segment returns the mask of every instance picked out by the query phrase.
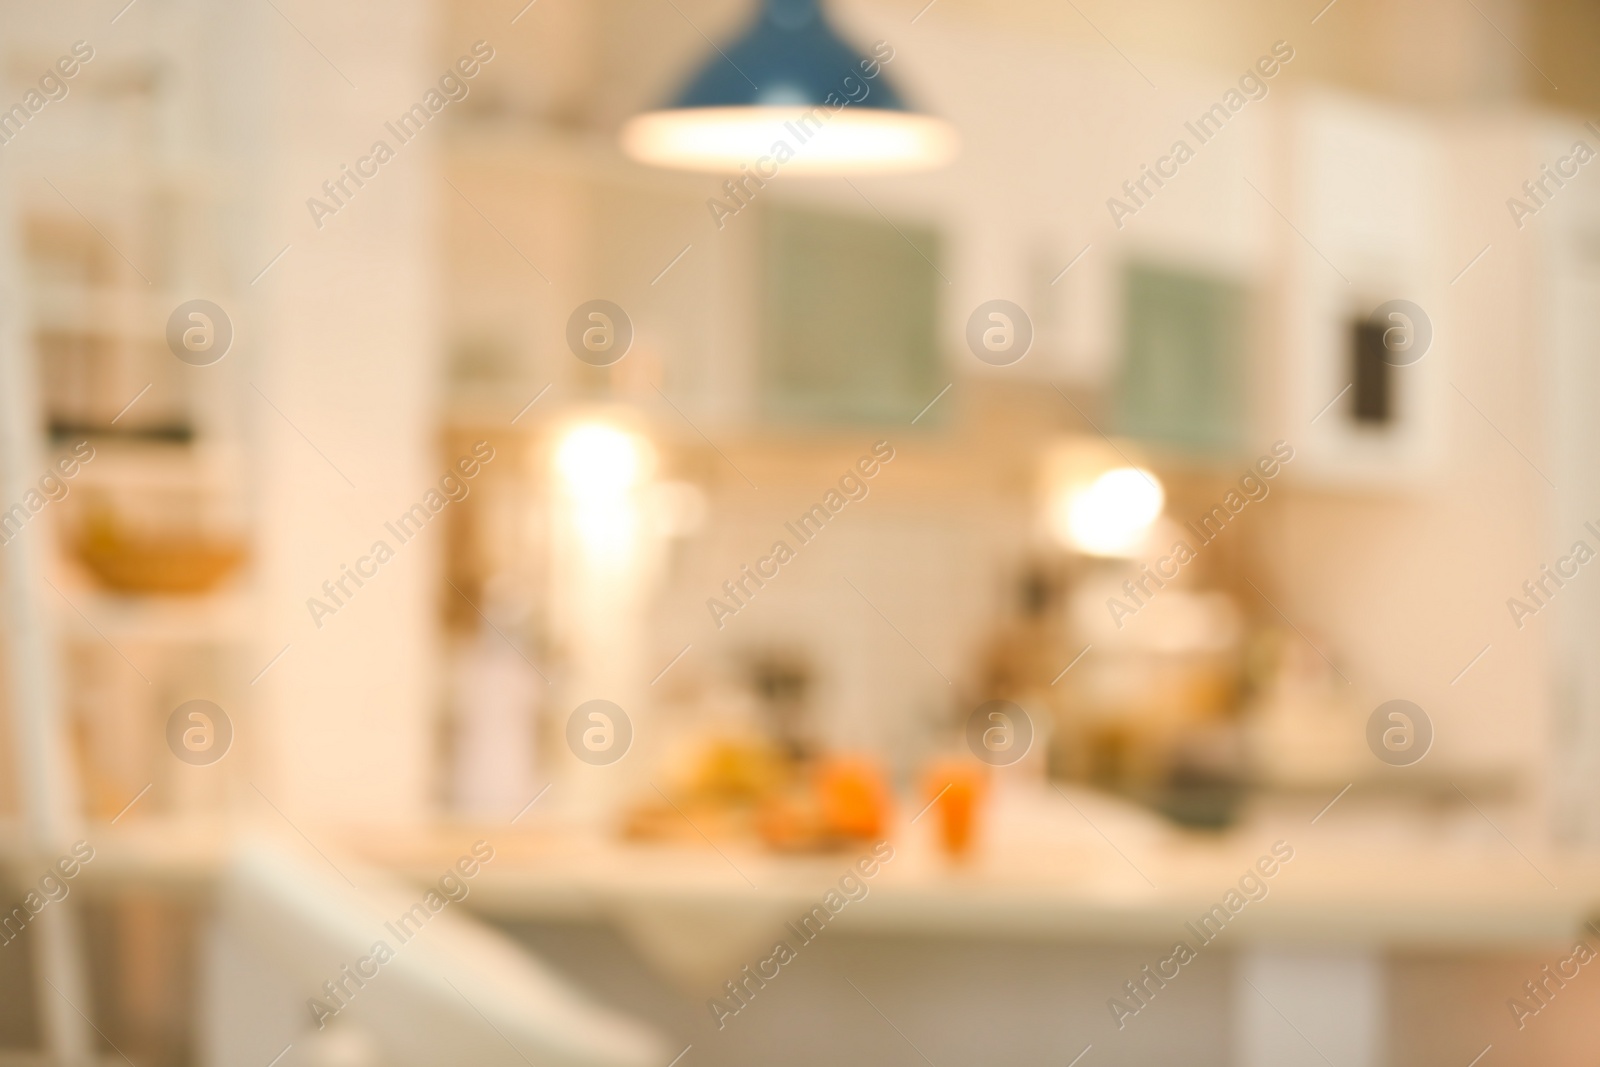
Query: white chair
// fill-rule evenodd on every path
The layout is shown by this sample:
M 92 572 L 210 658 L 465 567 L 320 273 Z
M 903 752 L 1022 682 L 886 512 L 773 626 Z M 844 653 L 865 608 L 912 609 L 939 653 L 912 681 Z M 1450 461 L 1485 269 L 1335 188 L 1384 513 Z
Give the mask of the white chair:
M 277 847 L 253 842 L 240 848 L 228 867 L 203 963 L 202 1061 L 212 1067 L 433 1067 L 455 1063 L 486 1067 L 658 1067 L 668 1062 L 662 1042 L 645 1027 L 598 1006 L 553 974 L 513 941 L 469 916 L 464 903 L 449 903 L 404 942 L 390 925 L 423 899 L 429 887 L 413 886 L 339 860 L 339 869 L 356 887 L 319 861 L 315 865 Z M 371 955 L 380 940 L 395 954 L 357 985 L 342 969 Z M 309 1002 L 314 998 L 339 1011 L 321 1025 Z M 346 992 L 336 999 L 323 990 L 325 981 L 343 982 Z

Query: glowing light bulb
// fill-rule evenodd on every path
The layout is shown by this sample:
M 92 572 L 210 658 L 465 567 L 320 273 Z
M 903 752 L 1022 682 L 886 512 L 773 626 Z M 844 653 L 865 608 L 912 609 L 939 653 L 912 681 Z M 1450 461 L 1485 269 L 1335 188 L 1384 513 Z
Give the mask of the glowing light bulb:
M 618 569 L 634 554 L 640 523 L 640 503 L 637 490 L 648 477 L 651 455 L 647 444 L 637 436 L 607 423 L 589 422 L 572 426 L 561 440 L 555 455 L 555 465 L 570 504 L 568 514 L 587 555 Z
M 625 493 L 642 479 L 644 459 L 639 442 L 625 431 L 598 422 L 577 425 L 566 434 L 557 451 L 556 464 L 569 489 L 580 499 L 597 499 L 618 496 Z
M 778 171 L 814 175 L 919 171 L 944 166 L 958 153 L 958 137 L 950 123 L 929 115 L 875 108 L 845 108 L 819 126 L 816 107 L 758 106 L 684 108 L 649 112 L 631 118 L 620 131 L 623 150 L 635 160 L 663 167 L 714 172 L 735 171 L 742 163 L 756 170 L 760 178 L 771 179 Z M 774 155 L 775 144 L 787 145 L 787 151 Z
M 1086 488 L 1063 496 L 1052 510 L 1051 521 L 1053 531 L 1060 540 L 1079 551 L 1096 556 L 1123 557 L 1135 554 L 1140 550 L 1151 526 L 1160 515 L 1164 504 L 1164 492 L 1154 475 L 1143 469 L 1124 467 L 1105 472 Z

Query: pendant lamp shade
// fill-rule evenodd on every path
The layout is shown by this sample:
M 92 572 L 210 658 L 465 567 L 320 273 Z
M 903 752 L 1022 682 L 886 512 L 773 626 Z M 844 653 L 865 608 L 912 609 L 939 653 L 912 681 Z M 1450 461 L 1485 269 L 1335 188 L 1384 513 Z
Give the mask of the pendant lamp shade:
M 764 167 L 805 174 L 855 174 L 921 170 L 941 166 L 955 156 L 958 138 L 948 122 L 910 109 L 888 79 L 894 49 L 883 42 L 865 55 L 840 38 L 827 23 L 817 0 L 765 0 L 759 17 L 739 39 L 712 54 L 669 107 L 633 116 L 621 130 L 621 146 L 631 158 L 661 167 L 722 172 L 768 160 Z

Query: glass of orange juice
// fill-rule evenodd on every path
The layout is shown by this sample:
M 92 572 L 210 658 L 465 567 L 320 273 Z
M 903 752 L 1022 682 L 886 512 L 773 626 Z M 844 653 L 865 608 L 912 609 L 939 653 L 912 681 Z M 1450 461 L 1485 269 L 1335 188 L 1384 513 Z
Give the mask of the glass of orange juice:
M 986 769 L 970 758 L 944 757 L 931 762 L 922 776 L 924 803 L 930 804 L 938 820 L 940 846 L 947 856 L 958 859 L 968 857 L 975 843 L 978 817 L 987 792 Z

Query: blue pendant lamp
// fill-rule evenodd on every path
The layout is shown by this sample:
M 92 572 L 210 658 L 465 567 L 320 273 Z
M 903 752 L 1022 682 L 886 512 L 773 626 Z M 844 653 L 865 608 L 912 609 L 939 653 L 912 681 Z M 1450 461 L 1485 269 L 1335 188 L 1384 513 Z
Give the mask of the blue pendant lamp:
M 772 156 L 779 141 L 788 145 L 792 155 L 779 161 L 783 171 L 812 174 L 879 173 L 928 169 L 946 164 L 957 152 L 955 129 L 942 119 L 911 110 L 887 79 L 893 48 L 881 42 L 870 55 L 862 54 L 839 37 L 825 20 L 818 0 L 764 0 L 760 16 L 739 39 L 711 56 L 669 107 L 633 116 L 620 131 L 623 150 L 635 160 L 663 167 L 722 172 Z

